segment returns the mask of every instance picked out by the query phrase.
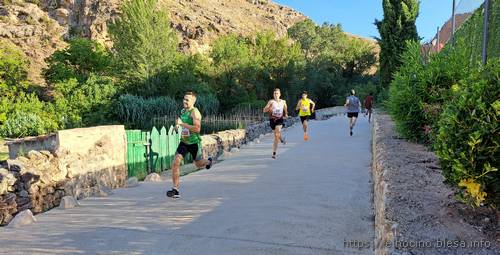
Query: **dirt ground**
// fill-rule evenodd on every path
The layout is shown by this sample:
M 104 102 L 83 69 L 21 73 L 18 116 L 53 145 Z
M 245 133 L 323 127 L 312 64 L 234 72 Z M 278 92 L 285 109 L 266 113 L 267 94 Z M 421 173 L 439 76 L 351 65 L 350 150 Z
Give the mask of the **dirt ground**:
M 488 207 L 474 209 L 456 199 L 457 189 L 445 184 L 437 158 L 434 153 L 424 146 L 409 142 L 399 137 L 394 128 L 394 124 L 388 115 L 378 114 L 377 119 L 381 126 L 382 138 L 380 142 L 381 149 L 389 155 L 387 164 L 389 168 L 384 176 L 389 188 L 386 197 L 386 219 L 398 224 L 392 233 L 396 232 L 396 241 L 393 245 L 393 254 L 500 254 L 500 240 L 499 211 Z

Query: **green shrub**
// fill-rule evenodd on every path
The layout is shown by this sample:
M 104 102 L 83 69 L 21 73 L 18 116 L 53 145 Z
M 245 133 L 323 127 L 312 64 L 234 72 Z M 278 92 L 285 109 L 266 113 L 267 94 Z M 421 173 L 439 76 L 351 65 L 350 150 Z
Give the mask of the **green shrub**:
M 5 121 L 0 122 L 0 136 L 7 137 L 15 137 L 32 136 L 46 134 L 56 130 L 59 128 L 57 117 L 54 113 L 54 107 L 49 103 L 40 101 L 35 94 L 27 94 L 21 93 L 14 99 L 3 99 L 2 105 L 5 103 L 5 108 L 2 106 L 2 110 L 6 116 Z
M 35 136 L 43 134 L 46 132 L 43 121 L 37 114 L 24 112 L 16 112 L 10 116 L 5 123 L 0 129 L 1 136 L 15 138 L 29 136 Z
M 75 78 L 81 82 L 86 80 L 91 74 L 102 75 L 109 71 L 111 60 L 110 54 L 106 48 L 98 43 L 87 39 L 80 38 L 69 41 L 69 47 L 63 50 L 59 50 L 47 59 L 49 66 L 44 72 L 46 79 L 51 82 L 54 83 L 67 80 L 73 78 Z
M 173 99 L 169 97 L 143 98 L 143 97 L 126 94 L 119 97 L 116 108 L 118 119 L 127 125 L 138 128 L 149 127 L 153 118 L 168 115 L 177 114 L 179 111 L 179 104 Z
M 401 57 L 403 64 L 395 75 L 389 90 L 389 95 L 388 108 L 396 124 L 397 130 L 405 137 L 411 140 L 423 140 L 424 134 L 422 131 L 425 121 L 425 117 L 423 109 L 422 98 L 425 92 L 420 81 L 424 75 L 424 65 L 423 60 L 420 54 L 420 45 L 416 42 L 412 42 L 407 44 L 407 49 Z
M 56 93 L 56 98 L 54 104 L 63 128 L 69 128 L 109 123 L 112 118 L 113 112 L 113 99 L 117 93 L 117 89 L 112 79 L 109 77 L 91 74 L 85 82 L 80 83 L 74 78 L 54 84 L 54 90 Z
M 216 96 L 212 94 L 199 94 L 197 97 L 196 105 L 195 105 L 200 111 L 203 116 L 210 115 L 216 115 L 219 111 L 219 102 Z
M 403 64 L 395 75 L 389 91 L 389 99 L 388 103 L 389 110 L 394 118 L 399 132 L 405 137 L 411 140 L 418 141 L 426 143 L 434 139 L 437 129 L 437 123 L 445 102 L 449 101 L 453 96 L 450 92 L 450 88 L 464 78 L 470 73 L 466 58 L 462 49 L 456 49 L 447 51 L 437 54 L 431 55 L 429 61 L 426 65 L 420 51 L 420 45 L 416 42 L 411 42 L 407 44 L 407 49 L 402 56 Z
M 29 62 L 25 55 L 18 47 L 13 44 L 9 42 L 4 40 L 0 40 L 0 98 L 5 97 L 15 96 L 19 92 L 24 90 L 28 88 L 27 76 L 28 72 Z
M 470 77 L 452 88 L 455 94 L 453 99 L 446 104 L 438 125 L 439 129 L 435 146 L 436 152 L 440 159 L 444 175 L 449 182 L 456 184 L 467 181 L 481 184 L 481 190 L 487 193 L 486 199 L 500 205 L 500 176 L 497 171 L 500 166 L 500 85 L 500 59 L 492 59 L 484 70 L 473 72 Z

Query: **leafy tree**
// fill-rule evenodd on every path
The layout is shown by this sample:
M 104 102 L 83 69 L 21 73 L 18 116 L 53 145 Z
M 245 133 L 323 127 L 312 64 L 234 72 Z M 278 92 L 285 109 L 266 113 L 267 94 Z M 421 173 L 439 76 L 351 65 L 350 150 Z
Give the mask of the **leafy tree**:
M 26 57 L 22 51 L 18 49 L 15 45 L 7 41 L 0 40 L 0 97 L 14 96 L 18 92 L 27 89 L 29 84 L 27 78 L 29 63 Z M 0 117 L 0 123 L 1 121 L 1 115 Z
M 345 95 L 353 86 L 360 87 L 362 83 L 366 84 L 365 72 L 375 64 L 377 60 L 373 49 L 373 45 L 361 39 L 349 37 L 343 32 L 340 25 L 334 25 L 326 23 L 320 26 L 315 25 L 312 21 L 308 20 L 298 23 L 291 27 L 288 31 L 289 36 L 299 43 L 307 61 L 303 70 L 303 83 L 295 85 L 310 92 L 310 96 L 315 98 L 319 107 L 324 107 L 343 103 Z
M 380 37 L 378 40 L 381 48 L 380 57 L 380 67 L 381 85 L 384 87 L 388 87 L 393 78 L 394 73 L 397 71 L 402 63 L 401 56 L 405 49 L 405 41 L 409 40 L 418 41 L 419 39 L 415 23 L 417 17 L 419 12 L 419 2 L 416 0 L 383 0 L 383 5 L 384 17 L 382 21 L 376 20 L 375 23 L 380 33 Z
M 349 79 L 362 75 L 376 64 L 377 60 L 376 56 L 374 53 L 374 46 L 360 39 L 356 38 L 346 38 L 345 46 L 343 52 L 343 57 L 342 61 L 343 65 L 343 76 Z
M 75 78 L 81 82 L 86 80 L 91 73 L 98 75 L 103 75 L 108 72 L 111 61 L 111 57 L 109 51 L 103 46 L 96 42 L 82 38 L 69 40 L 69 47 L 65 49 L 56 51 L 53 55 L 49 57 L 47 61 L 49 66 L 44 73 L 47 80 L 53 83 L 63 81 L 68 79 Z
M 302 49 L 304 50 L 305 56 L 308 60 L 312 60 L 314 57 L 318 55 L 318 51 L 320 48 L 321 39 L 317 33 L 317 26 L 310 18 L 305 20 L 297 23 L 291 27 L 288 31 L 288 36 L 294 39 L 300 43 Z
M 157 7 L 158 0 L 127 0 L 121 9 L 122 15 L 109 26 L 109 32 L 114 44 L 115 58 L 115 67 L 118 74 L 122 77 L 136 85 L 144 84 L 156 88 L 161 86 L 162 78 L 157 76 L 164 71 L 165 67 L 171 66 L 175 63 L 178 56 L 177 48 L 178 44 L 177 36 L 171 28 L 167 11 Z
M 244 38 L 241 38 L 233 34 L 230 35 L 222 36 L 214 42 L 210 56 L 213 60 L 213 64 L 216 76 L 215 87 L 223 109 L 229 109 L 239 102 L 248 100 L 248 91 L 244 88 L 240 82 L 241 77 L 245 76 L 244 70 L 251 62 L 251 53 L 248 45 Z
M 277 38 L 275 34 L 270 32 L 266 32 L 257 34 L 254 45 L 252 45 L 252 49 L 254 60 L 257 64 L 259 71 L 262 75 L 263 82 L 268 85 L 262 90 L 256 90 L 259 92 L 258 96 L 263 99 L 267 99 L 271 94 L 275 87 L 280 87 L 283 91 L 283 96 L 287 98 L 287 93 L 294 94 L 293 98 L 299 93 L 296 91 L 292 91 L 292 85 L 296 79 L 301 79 L 294 74 L 303 66 L 304 58 L 299 45 L 291 42 L 286 38 Z

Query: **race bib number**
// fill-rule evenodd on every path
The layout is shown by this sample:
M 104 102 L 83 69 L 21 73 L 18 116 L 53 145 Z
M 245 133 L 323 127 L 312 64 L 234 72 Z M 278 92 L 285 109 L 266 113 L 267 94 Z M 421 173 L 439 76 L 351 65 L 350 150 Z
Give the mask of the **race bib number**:
M 283 114 L 283 110 L 281 109 L 274 109 L 272 115 L 275 117 L 281 117 Z
M 309 110 L 310 109 L 306 106 L 302 106 L 302 111 L 304 112 L 308 112 Z
M 181 135 L 184 137 L 188 137 L 190 136 L 190 132 L 188 128 L 183 127 L 182 130 Z

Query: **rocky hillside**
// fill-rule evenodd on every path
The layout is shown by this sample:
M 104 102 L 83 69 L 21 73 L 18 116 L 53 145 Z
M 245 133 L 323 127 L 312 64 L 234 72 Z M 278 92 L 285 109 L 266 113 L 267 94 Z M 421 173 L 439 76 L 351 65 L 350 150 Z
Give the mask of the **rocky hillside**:
M 16 0 L 0 0 L 0 34 L 0 40 L 7 40 L 19 46 L 26 54 L 31 62 L 30 80 L 43 85 L 44 81 L 41 75 L 41 70 L 46 66 L 44 59 L 49 56 L 56 50 L 65 46 L 64 39 L 73 36 L 83 36 L 111 46 L 107 31 L 107 22 L 117 17 L 124 0 L 111 0 L 107 1 L 91 0 L 30 0 L 26 1 Z M 164 8 L 170 11 L 172 25 L 179 33 L 180 43 L 179 48 L 186 52 L 207 52 L 212 41 L 220 35 L 231 33 L 247 35 L 260 31 L 271 30 L 280 35 L 284 35 L 289 27 L 307 17 L 287 7 L 282 6 L 267 0 L 160 0 L 158 8 Z
M 275 32 L 279 35 L 285 35 L 288 28 L 297 22 L 308 18 L 288 7 L 281 6 L 266 0 L 191 0 L 186 1 L 164 0 L 163 4 L 171 13 L 171 17 L 174 28 L 179 31 L 182 36 L 181 49 L 193 52 L 202 52 L 206 51 L 211 41 L 222 34 L 234 33 L 244 35 L 248 35 L 258 31 L 271 30 Z

